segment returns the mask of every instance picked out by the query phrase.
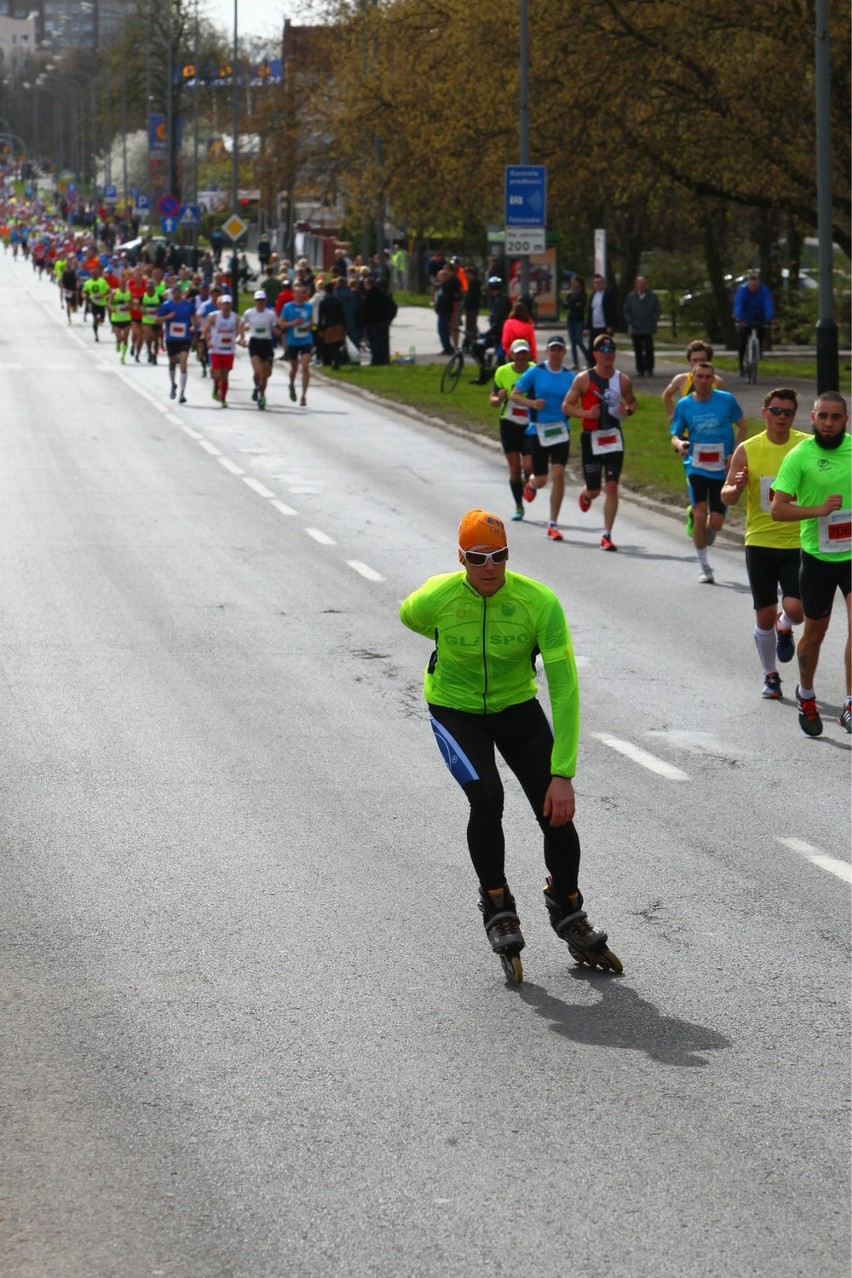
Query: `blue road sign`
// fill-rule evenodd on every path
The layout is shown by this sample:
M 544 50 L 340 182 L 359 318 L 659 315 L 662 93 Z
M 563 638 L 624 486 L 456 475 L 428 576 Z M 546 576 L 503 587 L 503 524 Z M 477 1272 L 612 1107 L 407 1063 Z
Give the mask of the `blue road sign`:
M 117 200 L 117 186 L 113 184 L 109 184 L 104 186 L 104 200 Z
M 546 166 L 518 166 L 505 166 L 505 224 L 506 228 L 519 227 L 542 227 L 546 225 L 546 187 L 547 171 Z
M 145 194 L 137 194 L 135 198 L 135 205 L 137 210 L 142 211 L 148 210 L 149 206 L 148 196 Z
M 170 194 L 166 194 L 161 197 L 158 202 L 159 209 L 163 217 L 176 218 L 180 209 L 180 203 L 176 196 Z
M 179 225 L 184 226 L 196 226 L 199 222 L 199 211 L 197 206 L 187 204 L 181 207 L 178 219 Z
M 166 235 L 170 235 L 174 234 L 177 228 L 178 222 L 177 218 L 173 216 L 165 216 L 160 219 L 162 233 Z

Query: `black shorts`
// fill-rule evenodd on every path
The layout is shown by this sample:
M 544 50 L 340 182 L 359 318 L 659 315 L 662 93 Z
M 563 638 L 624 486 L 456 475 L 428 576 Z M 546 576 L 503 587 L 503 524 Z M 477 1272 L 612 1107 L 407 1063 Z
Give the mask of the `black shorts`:
M 786 549 L 758 546 L 746 546 L 745 551 L 747 571 L 755 610 L 777 605 L 779 586 L 782 597 L 800 599 L 799 573 L 801 557 L 799 549 Z
M 296 346 L 288 344 L 285 349 L 286 359 L 293 362 L 297 361 L 306 355 L 310 356 L 313 348 L 313 343 Z
M 131 323 L 130 317 L 118 319 L 111 316 L 111 325 L 116 332 L 130 327 Z
M 505 454 L 518 453 L 525 455 L 530 453 L 531 437 L 526 435 L 526 424 L 512 421 L 501 417 L 500 422 L 500 435 L 502 448 Z
M 166 340 L 166 350 L 169 357 L 174 358 L 185 352 L 189 352 L 191 348 L 191 342 L 184 339 L 177 341 Z
M 550 463 L 566 466 L 569 456 L 570 440 L 545 447 L 541 446 L 537 433 L 526 437 L 529 442 L 529 450 L 532 460 L 533 476 L 547 476 Z
M 105 319 L 106 315 L 106 309 L 105 305 L 92 302 L 90 302 L 90 307 L 94 318 Z
M 624 455 L 624 450 L 597 455 L 592 452 L 592 434 L 588 431 L 583 431 L 580 440 L 582 469 L 586 488 L 590 492 L 600 492 L 602 484 L 602 477 L 608 482 L 618 482 L 622 470 Z
M 841 561 L 825 561 L 802 551 L 801 556 L 800 583 L 802 603 L 805 617 L 811 620 L 820 620 L 829 616 L 832 610 L 835 592 L 839 589 L 846 599 L 852 591 L 852 559 L 848 558 Z
M 710 512 L 725 515 L 728 507 L 721 501 L 721 491 L 725 481 L 723 476 L 718 479 L 712 479 L 706 476 L 694 474 L 687 478 L 690 501 L 692 505 L 707 503 Z
M 267 362 L 271 362 L 274 357 L 274 349 L 272 341 L 260 338 L 250 338 L 249 343 L 249 353 L 250 357 L 255 357 Z

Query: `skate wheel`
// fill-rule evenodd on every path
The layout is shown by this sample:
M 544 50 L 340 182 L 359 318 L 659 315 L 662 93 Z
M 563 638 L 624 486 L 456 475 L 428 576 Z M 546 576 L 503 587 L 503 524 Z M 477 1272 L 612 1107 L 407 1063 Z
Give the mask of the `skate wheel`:
M 619 973 L 623 972 L 623 964 L 616 954 L 606 947 L 598 954 L 598 960 L 601 966 L 605 970 L 610 970 Z
M 519 955 L 501 955 L 501 961 L 504 972 L 508 981 L 518 984 L 522 983 L 523 979 L 523 972 L 521 960 Z
M 585 951 L 569 945 L 569 950 L 576 963 L 579 965 L 587 964 L 594 968 L 597 964 L 597 956 L 591 951 Z

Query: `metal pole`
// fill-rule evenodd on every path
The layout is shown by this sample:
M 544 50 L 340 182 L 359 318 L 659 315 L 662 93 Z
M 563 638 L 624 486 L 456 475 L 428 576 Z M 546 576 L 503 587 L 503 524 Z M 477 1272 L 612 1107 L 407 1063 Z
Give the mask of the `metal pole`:
M 520 74 L 519 85 L 519 163 L 527 166 L 530 162 L 529 125 L 529 47 L 528 0 L 520 0 L 519 67 Z M 530 272 L 529 256 L 523 254 L 520 259 L 520 271 L 521 297 L 526 298 L 529 294 Z
M 175 149 L 173 107 L 173 88 L 172 84 L 173 74 L 172 17 L 171 0 L 166 0 L 167 30 L 167 86 L 166 90 L 167 142 L 168 149 L 167 156 L 167 189 L 169 194 L 173 194 L 175 187 Z
M 833 237 L 831 163 L 831 120 L 830 49 L 828 23 L 828 0 L 816 0 L 815 60 L 818 245 L 820 317 L 816 326 L 817 393 L 839 389 L 839 358 L 837 325 L 834 316 L 833 283 Z
M 238 207 L 238 140 L 239 118 L 238 67 L 238 0 L 234 0 L 232 79 L 232 108 L 233 112 L 232 127 L 232 210 L 236 215 Z M 236 310 L 239 305 L 239 269 L 236 243 L 234 243 L 231 264 L 231 286 Z
M 148 231 L 150 236 L 153 230 L 152 187 L 152 153 L 151 130 L 151 104 L 152 100 L 151 83 L 151 58 L 150 35 L 145 41 L 145 85 L 146 107 L 147 157 L 147 172 L 146 176 L 147 198 L 147 211 Z M 152 25 L 152 7 L 150 2 L 148 8 L 149 25 Z
M 124 73 L 120 70 L 120 101 L 122 144 L 122 167 L 123 171 L 122 196 L 125 212 L 128 196 L 128 167 L 127 146 L 126 81 Z
M 193 204 L 198 208 L 199 196 L 199 87 L 200 75 L 199 60 L 200 48 L 198 0 L 195 0 L 194 46 L 193 55 L 195 75 L 193 93 L 194 114 L 193 131 Z M 198 242 L 198 228 L 197 223 L 193 228 L 193 247 L 197 250 Z

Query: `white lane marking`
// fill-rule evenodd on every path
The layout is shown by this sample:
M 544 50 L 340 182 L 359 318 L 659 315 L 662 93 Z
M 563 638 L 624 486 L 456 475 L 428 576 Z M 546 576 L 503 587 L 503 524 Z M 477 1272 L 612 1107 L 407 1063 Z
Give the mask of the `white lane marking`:
M 202 438 L 197 441 L 199 445 L 212 456 L 220 457 L 221 455 L 220 450 L 208 441 Z
M 232 474 L 240 476 L 244 475 L 244 471 L 227 457 L 223 456 L 219 456 L 217 459 L 222 466 Z
M 259 495 L 265 498 L 271 499 L 275 497 L 275 493 L 269 489 L 258 480 L 252 477 L 244 477 L 243 482 Z
M 191 427 L 181 423 L 181 427 L 189 437 L 195 440 L 200 440 L 203 436 Z
M 182 425 L 182 420 L 174 414 L 168 413 L 166 418 L 172 423 L 178 425 Z
M 384 580 L 382 576 L 368 565 L 360 561 L 346 561 L 348 565 L 365 578 L 371 581 L 380 582 Z
M 270 504 L 284 515 L 291 516 L 297 516 L 297 511 L 282 501 L 277 499 L 273 499 Z
M 604 733 L 591 734 L 603 744 L 630 759 L 634 762 L 671 781 L 690 781 L 689 775 L 630 742 L 625 741 Z
M 852 865 L 826 854 L 816 847 L 805 841 L 794 838 L 785 838 L 776 836 L 778 842 L 792 851 L 800 855 L 813 864 L 831 873 L 846 882 L 852 883 Z
M 24 366 L 22 363 L 0 363 L 0 371 L 22 371 Z M 49 371 L 53 371 L 52 367 Z M 56 371 L 60 371 L 57 367 Z M 74 366 L 75 370 L 76 366 Z
M 325 545 L 335 545 L 336 541 L 320 530 L 313 528 L 306 528 L 305 532 L 320 544 Z

